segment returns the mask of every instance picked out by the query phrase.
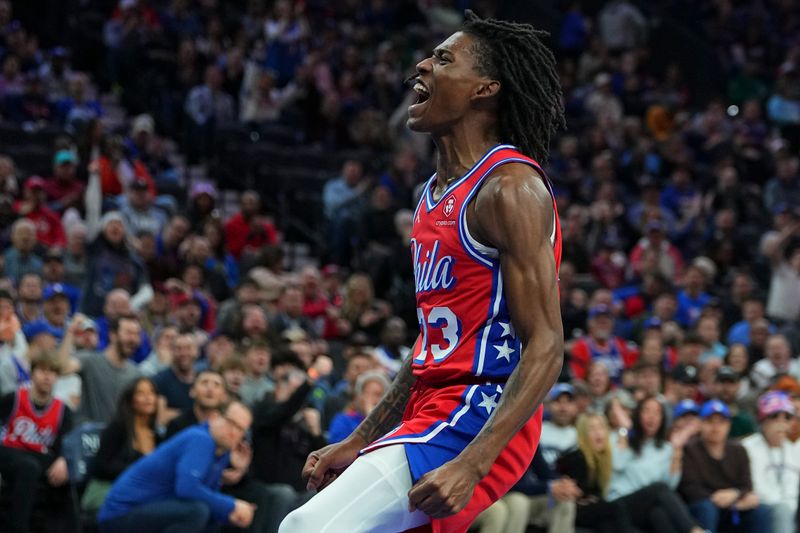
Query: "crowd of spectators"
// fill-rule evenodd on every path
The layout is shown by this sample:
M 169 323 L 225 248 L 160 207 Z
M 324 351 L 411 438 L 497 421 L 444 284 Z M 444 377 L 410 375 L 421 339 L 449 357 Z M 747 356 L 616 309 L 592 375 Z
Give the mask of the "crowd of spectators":
M 276 531 L 282 517 L 310 496 L 299 473 L 309 451 L 345 438 L 372 409 L 407 356 L 418 330 L 409 247 L 415 201 L 433 163 L 430 143 L 402 127 L 410 97 L 401 82 L 438 41 L 458 27 L 464 7 L 485 15 L 504 14 L 496 2 L 431 0 L 323 2 L 315 1 L 126 0 L 82 3 L 83 20 L 100 15 L 94 52 L 79 31 L 55 41 L 21 3 L 0 0 L 0 127 L 55 128 L 49 176 L 33 175 L 12 156 L 0 155 L 0 525 L 13 532 L 72 531 L 88 517 L 118 532 L 179 522 L 194 530 L 215 519 L 233 530 Z M 792 1 L 588 1 L 558 2 L 551 45 L 559 61 L 569 128 L 554 141 L 545 167 L 553 184 L 562 221 L 564 248 L 559 287 L 566 344 L 564 371 L 546 403 L 541 445 L 530 470 L 513 491 L 482 515 L 475 528 L 487 532 L 524 532 L 529 526 L 561 533 L 581 528 L 599 531 L 795 531 L 800 475 L 800 163 L 800 6 Z M 190 179 L 181 161 L 208 167 L 226 127 L 288 127 L 302 143 L 336 159 L 338 149 L 365 148 L 372 157 L 347 159 L 319 190 L 324 248 L 303 264 L 291 260 L 276 202 L 259 190 L 239 191 L 236 209 L 224 202 L 225 181 Z M 685 64 L 654 48 L 659 19 L 693 20 L 695 44 L 715 58 L 726 83 L 689 76 Z M 65 436 L 94 428 L 100 442 L 82 483 L 73 478 Z M 141 506 L 149 499 L 163 500 L 164 506 Z

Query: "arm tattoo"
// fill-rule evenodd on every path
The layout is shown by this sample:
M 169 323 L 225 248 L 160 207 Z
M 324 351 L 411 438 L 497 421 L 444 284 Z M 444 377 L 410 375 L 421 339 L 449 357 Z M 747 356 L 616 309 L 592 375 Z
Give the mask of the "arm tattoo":
M 366 443 L 370 443 L 384 435 L 398 425 L 401 420 L 411 394 L 411 388 L 417 379 L 412 372 L 412 357 L 409 356 L 393 382 L 389 390 L 381 401 L 358 427 L 356 432 Z

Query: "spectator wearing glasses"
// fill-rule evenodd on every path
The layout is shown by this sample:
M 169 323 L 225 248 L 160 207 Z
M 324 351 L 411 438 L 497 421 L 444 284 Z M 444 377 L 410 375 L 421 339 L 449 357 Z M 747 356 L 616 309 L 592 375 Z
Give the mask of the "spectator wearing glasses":
M 750 461 L 750 469 L 754 491 L 772 515 L 772 533 L 794 533 L 796 529 L 795 517 L 798 506 L 798 489 L 800 489 L 800 445 L 790 441 L 787 437 L 791 421 L 796 417 L 796 410 L 790 398 L 785 392 L 772 391 L 763 395 L 759 401 L 760 432 L 745 438 L 742 443 L 746 450 Z
M 247 473 L 252 455 L 249 445 L 241 443 L 242 462 L 238 468 L 229 467 L 222 474 L 223 493 L 257 504 L 253 521 L 247 531 L 254 533 L 265 531 L 276 531 L 281 520 L 288 514 L 295 497 L 294 491 L 290 486 L 279 484 L 266 484 L 256 480 Z M 223 376 L 218 371 L 207 369 L 198 373 L 190 393 L 193 402 L 193 406 L 171 421 L 167 428 L 166 437 L 170 438 L 189 427 L 207 422 L 219 414 L 220 409 L 229 396 Z
M 229 523 L 242 528 L 250 526 L 255 510 L 252 504 L 221 493 L 219 489 L 224 470 L 232 466 L 237 466 L 241 460 L 240 444 L 250 426 L 252 418 L 249 409 L 239 402 L 233 402 L 209 422 L 188 428 L 166 442 L 149 455 L 137 461 L 115 481 L 98 515 L 100 533 L 138 533 L 144 531 L 214 531 L 217 522 Z

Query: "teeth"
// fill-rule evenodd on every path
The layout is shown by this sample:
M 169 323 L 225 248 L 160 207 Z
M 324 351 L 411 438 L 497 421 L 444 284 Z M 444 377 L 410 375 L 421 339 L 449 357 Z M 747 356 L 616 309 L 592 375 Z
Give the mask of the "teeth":
M 419 94 L 425 96 L 429 96 L 430 94 L 428 90 L 420 83 L 418 82 L 414 85 L 413 90 L 415 91 Z

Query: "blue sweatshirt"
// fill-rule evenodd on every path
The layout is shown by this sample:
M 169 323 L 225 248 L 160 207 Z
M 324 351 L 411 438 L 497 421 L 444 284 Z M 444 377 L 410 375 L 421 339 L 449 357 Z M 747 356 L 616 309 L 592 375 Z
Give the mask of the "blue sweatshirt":
M 149 455 L 142 457 L 129 467 L 114 483 L 98 515 L 99 522 L 126 515 L 133 507 L 153 502 L 174 499 L 202 501 L 209 506 L 213 518 L 224 523 L 234 508 L 235 499 L 219 492 L 222 472 L 229 464 L 229 453 L 217 456 L 215 443 L 210 434 L 208 424 L 201 424 L 189 427 L 161 445 Z

